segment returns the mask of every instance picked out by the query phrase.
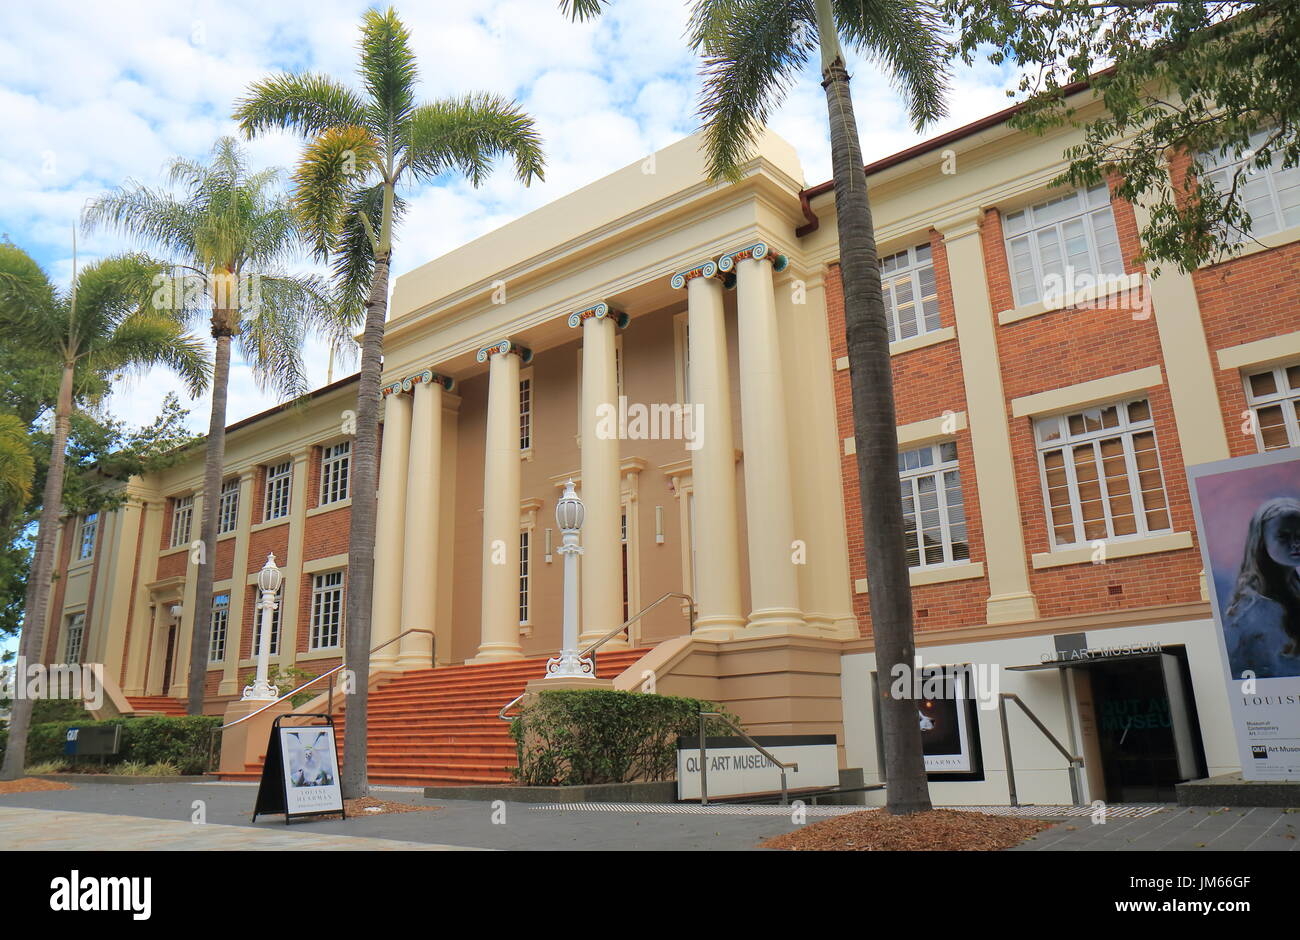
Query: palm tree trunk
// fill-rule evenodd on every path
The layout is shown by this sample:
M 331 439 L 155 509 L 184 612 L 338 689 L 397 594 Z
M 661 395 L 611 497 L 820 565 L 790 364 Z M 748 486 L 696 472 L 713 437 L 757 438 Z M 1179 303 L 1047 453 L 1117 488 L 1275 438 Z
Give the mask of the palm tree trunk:
M 53 562 L 54 544 L 62 511 L 62 498 L 67 442 L 72 414 L 74 363 L 65 361 L 55 412 L 51 458 L 44 490 L 35 551 L 29 579 L 28 600 L 24 613 L 19 654 L 27 664 L 41 661 L 45 622 L 47 618 Z M 24 772 L 27 741 L 33 703 L 26 695 L 15 694 L 10 715 L 8 738 L 3 765 L 0 769 L 0 781 L 20 778 Z M 14 677 L 20 684 L 25 677 L 19 674 Z
M 897 461 L 896 421 L 885 310 L 868 193 L 846 67 L 838 55 L 823 72 L 830 126 L 848 357 L 849 363 L 872 625 L 880 687 L 885 690 L 899 663 L 910 678 L 913 669 L 914 643 L 909 573 L 905 553 Z M 878 701 L 881 709 L 888 812 L 899 815 L 931 809 L 915 701 L 910 694 L 913 684 L 905 697 L 882 696 Z
M 224 450 L 231 344 L 228 312 L 220 312 L 213 316 L 215 347 L 210 424 L 206 446 L 203 491 L 203 512 L 200 525 L 198 559 L 188 682 L 188 715 L 202 715 L 203 711 L 211 634 L 212 591 L 216 552 L 215 544 L 224 460 Z
M 347 799 L 364 797 L 368 792 L 367 757 L 367 724 L 369 656 L 374 573 L 373 560 L 377 520 L 377 456 L 380 385 L 391 251 L 384 238 L 377 252 L 364 327 L 352 463 L 352 494 L 345 627 L 345 661 L 354 687 L 346 698 L 345 759 L 340 775 L 342 796 Z M 385 199 L 385 218 L 391 212 Z

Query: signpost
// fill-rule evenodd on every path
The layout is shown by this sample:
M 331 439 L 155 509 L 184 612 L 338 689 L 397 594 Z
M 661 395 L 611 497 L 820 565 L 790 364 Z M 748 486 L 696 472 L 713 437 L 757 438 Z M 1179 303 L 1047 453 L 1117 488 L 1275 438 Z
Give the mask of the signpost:
M 707 763 L 707 798 L 749 796 L 779 793 L 782 789 L 780 768 L 739 736 L 710 736 L 705 739 L 705 759 Z M 767 735 L 752 738 L 782 763 L 797 764 L 797 769 L 787 770 L 789 789 L 838 787 L 839 779 L 836 735 Z M 677 743 L 678 800 L 700 800 L 702 793 L 699 737 L 680 737 Z
M 346 818 L 339 782 L 337 754 L 332 717 L 323 715 L 290 713 L 276 718 L 272 727 L 253 817 L 254 823 L 258 815 L 283 813 L 287 825 L 294 817 L 306 817 L 339 813 Z M 313 719 L 324 724 L 281 725 L 282 720 L 293 717 Z

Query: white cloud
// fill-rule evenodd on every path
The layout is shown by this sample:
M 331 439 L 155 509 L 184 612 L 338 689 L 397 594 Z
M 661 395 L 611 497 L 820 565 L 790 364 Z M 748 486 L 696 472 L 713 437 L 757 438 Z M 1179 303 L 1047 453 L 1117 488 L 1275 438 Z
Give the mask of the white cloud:
M 250 0 L 142 0 L 129 6 L 49 0 L 39 4 L 7 4 L 0 12 L 0 108 L 7 130 L 0 142 L 0 228 L 64 281 L 71 272 L 70 235 L 84 201 L 129 179 L 156 186 L 166 160 L 175 155 L 201 159 L 219 134 L 234 133 L 231 108 L 252 80 L 283 69 L 322 71 L 354 84 L 356 30 L 364 5 L 354 0 L 292 0 L 272 4 Z M 473 3 L 409 4 L 399 11 L 413 34 L 426 98 L 486 89 L 518 100 L 535 117 L 547 143 L 547 181 L 525 190 L 505 165 L 479 190 L 453 179 L 409 193 L 410 209 L 393 262 L 397 275 L 694 131 L 700 78 L 684 39 L 688 6 L 681 0 L 618 2 L 596 23 L 571 24 L 549 0 L 483 0 Z M 867 161 L 917 142 L 902 103 L 875 66 L 853 59 L 854 100 Z M 830 177 L 824 97 L 811 65 L 773 117 L 772 127 L 797 147 L 809 185 Z M 926 133 L 934 134 L 1005 106 L 1009 76 L 989 66 L 960 71 L 952 88 L 950 117 Z M 125 381 L 110 400 L 114 413 L 137 424 L 152 420 L 164 395 L 180 384 L 163 370 Z M 237 361 L 232 375 L 229 416 L 232 422 L 273 405 L 274 397 L 257 389 L 245 364 Z M 292 166 L 300 147 L 289 135 L 268 135 L 247 145 L 254 166 Z M 80 258 L 90 260 L 126 246 L 120 237 L 102 232 L 80 236 Z M 307 355 L 313 381 L 324 383 L 327 365 L 323 347 L 314 342 Z M 207 399 L 188 402 L 194 428 L 205 430 Z

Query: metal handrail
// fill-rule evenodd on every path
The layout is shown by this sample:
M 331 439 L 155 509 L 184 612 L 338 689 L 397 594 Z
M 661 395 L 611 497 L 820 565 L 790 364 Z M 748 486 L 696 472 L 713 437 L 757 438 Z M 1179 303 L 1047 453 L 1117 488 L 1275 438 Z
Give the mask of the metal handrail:
M 999 715 L 1003 740 L 1011 807 L 1018 806 L 1010 739 L 1008 730 L 1006 700 L 1013 700 L 1034 724 L 1069 762 L 1070 781 L 1074 805 L 1080 805 L 1080 792 L 1077 771 L 1084 766 L 1084 759 L 1069 752 L 1043 723 L 1015 693 L 1003 692 L 999 694 Z
M 330 670 L 312 678 L 306 682 L 246 716 L 214 729 L 210 732 L 209 751 L 209 767 L 212 762 L 213 743 L 217 734 L 254 717 L 271 708 L 321 680 L 329 677 L 345 668 L 347 664 L 344 662 Z M 436 635 L 433 631 L 420 628 L 411 628 L 369 650 L 369 656 L 410 634 L 426 634 L 432 636 L 436 647 Z M 330 698 L 326 714 L 332 714 L 333 685 L 329 689 Z M 431 648 L 431 661 L 437 660 Z
M 696 616 L 696 605 L 691 595 L 678 592 L 666 592 L 626 621 L 580 651 L 579 658 L 584 658 L 617 635 L 623 632 L 631 625 L 668 598 L 676 597 L 686 601 L 688 605 L 688 633 L 693 633 Z M 507 716 L 506 712 L 524 698 L 527 693 L 525 691 L 500 708 L 498 718 L 505 721 L 513 721 L 513 716 Z
M 784 763 L 751 738 L 747 733 L 722 713 L 700 711 L 699 716 L 699 741 L 701 788 L 701 806 L 708 805 L 706 724 L 705 719 L 710 717 L 719 719 L 735 732 L 738 736 L 779 768 L 781 776 L 782 805 L 789 805 L 786 769 L 798 772 L 798 762 Z

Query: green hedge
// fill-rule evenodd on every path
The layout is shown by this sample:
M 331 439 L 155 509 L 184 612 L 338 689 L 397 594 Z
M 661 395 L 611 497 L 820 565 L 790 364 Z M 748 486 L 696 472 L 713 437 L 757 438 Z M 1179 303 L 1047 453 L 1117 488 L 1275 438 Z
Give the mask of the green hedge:
M 104 759 L 108 765 L 126 762 L 140 762 L 151 764 L 166 762 L 176 765 L 182 774 L 198 774 L 208 770 L 209 743 L 212 730 L 220 726 L 222 719 L 218 716 L 192 716 L 174 717 L 159 715 L 109 719 L 101 721 L 55 721 L 32 725 L 29 732 L 26 764 L 30 765 L 67 759 L 64 752 L 67 730 L 71 727 L 91 727 L 118 724 L 123 726 L 120 754 Z M 88 763 L 99 761 L 87 758 Z
M 691 698 L 598 689 L 544 691 L 524 707 L 510 728 L 519 748 L 519 766 L 514 774 L 522 784 L 535 786 L 574 785 L 666 780 L 675 778 L 677 737 L 699 734 L 699 711 L 726 711 L 712 703 Z M 709 719 L 708 734 L 731 734 L 715 719 Z

